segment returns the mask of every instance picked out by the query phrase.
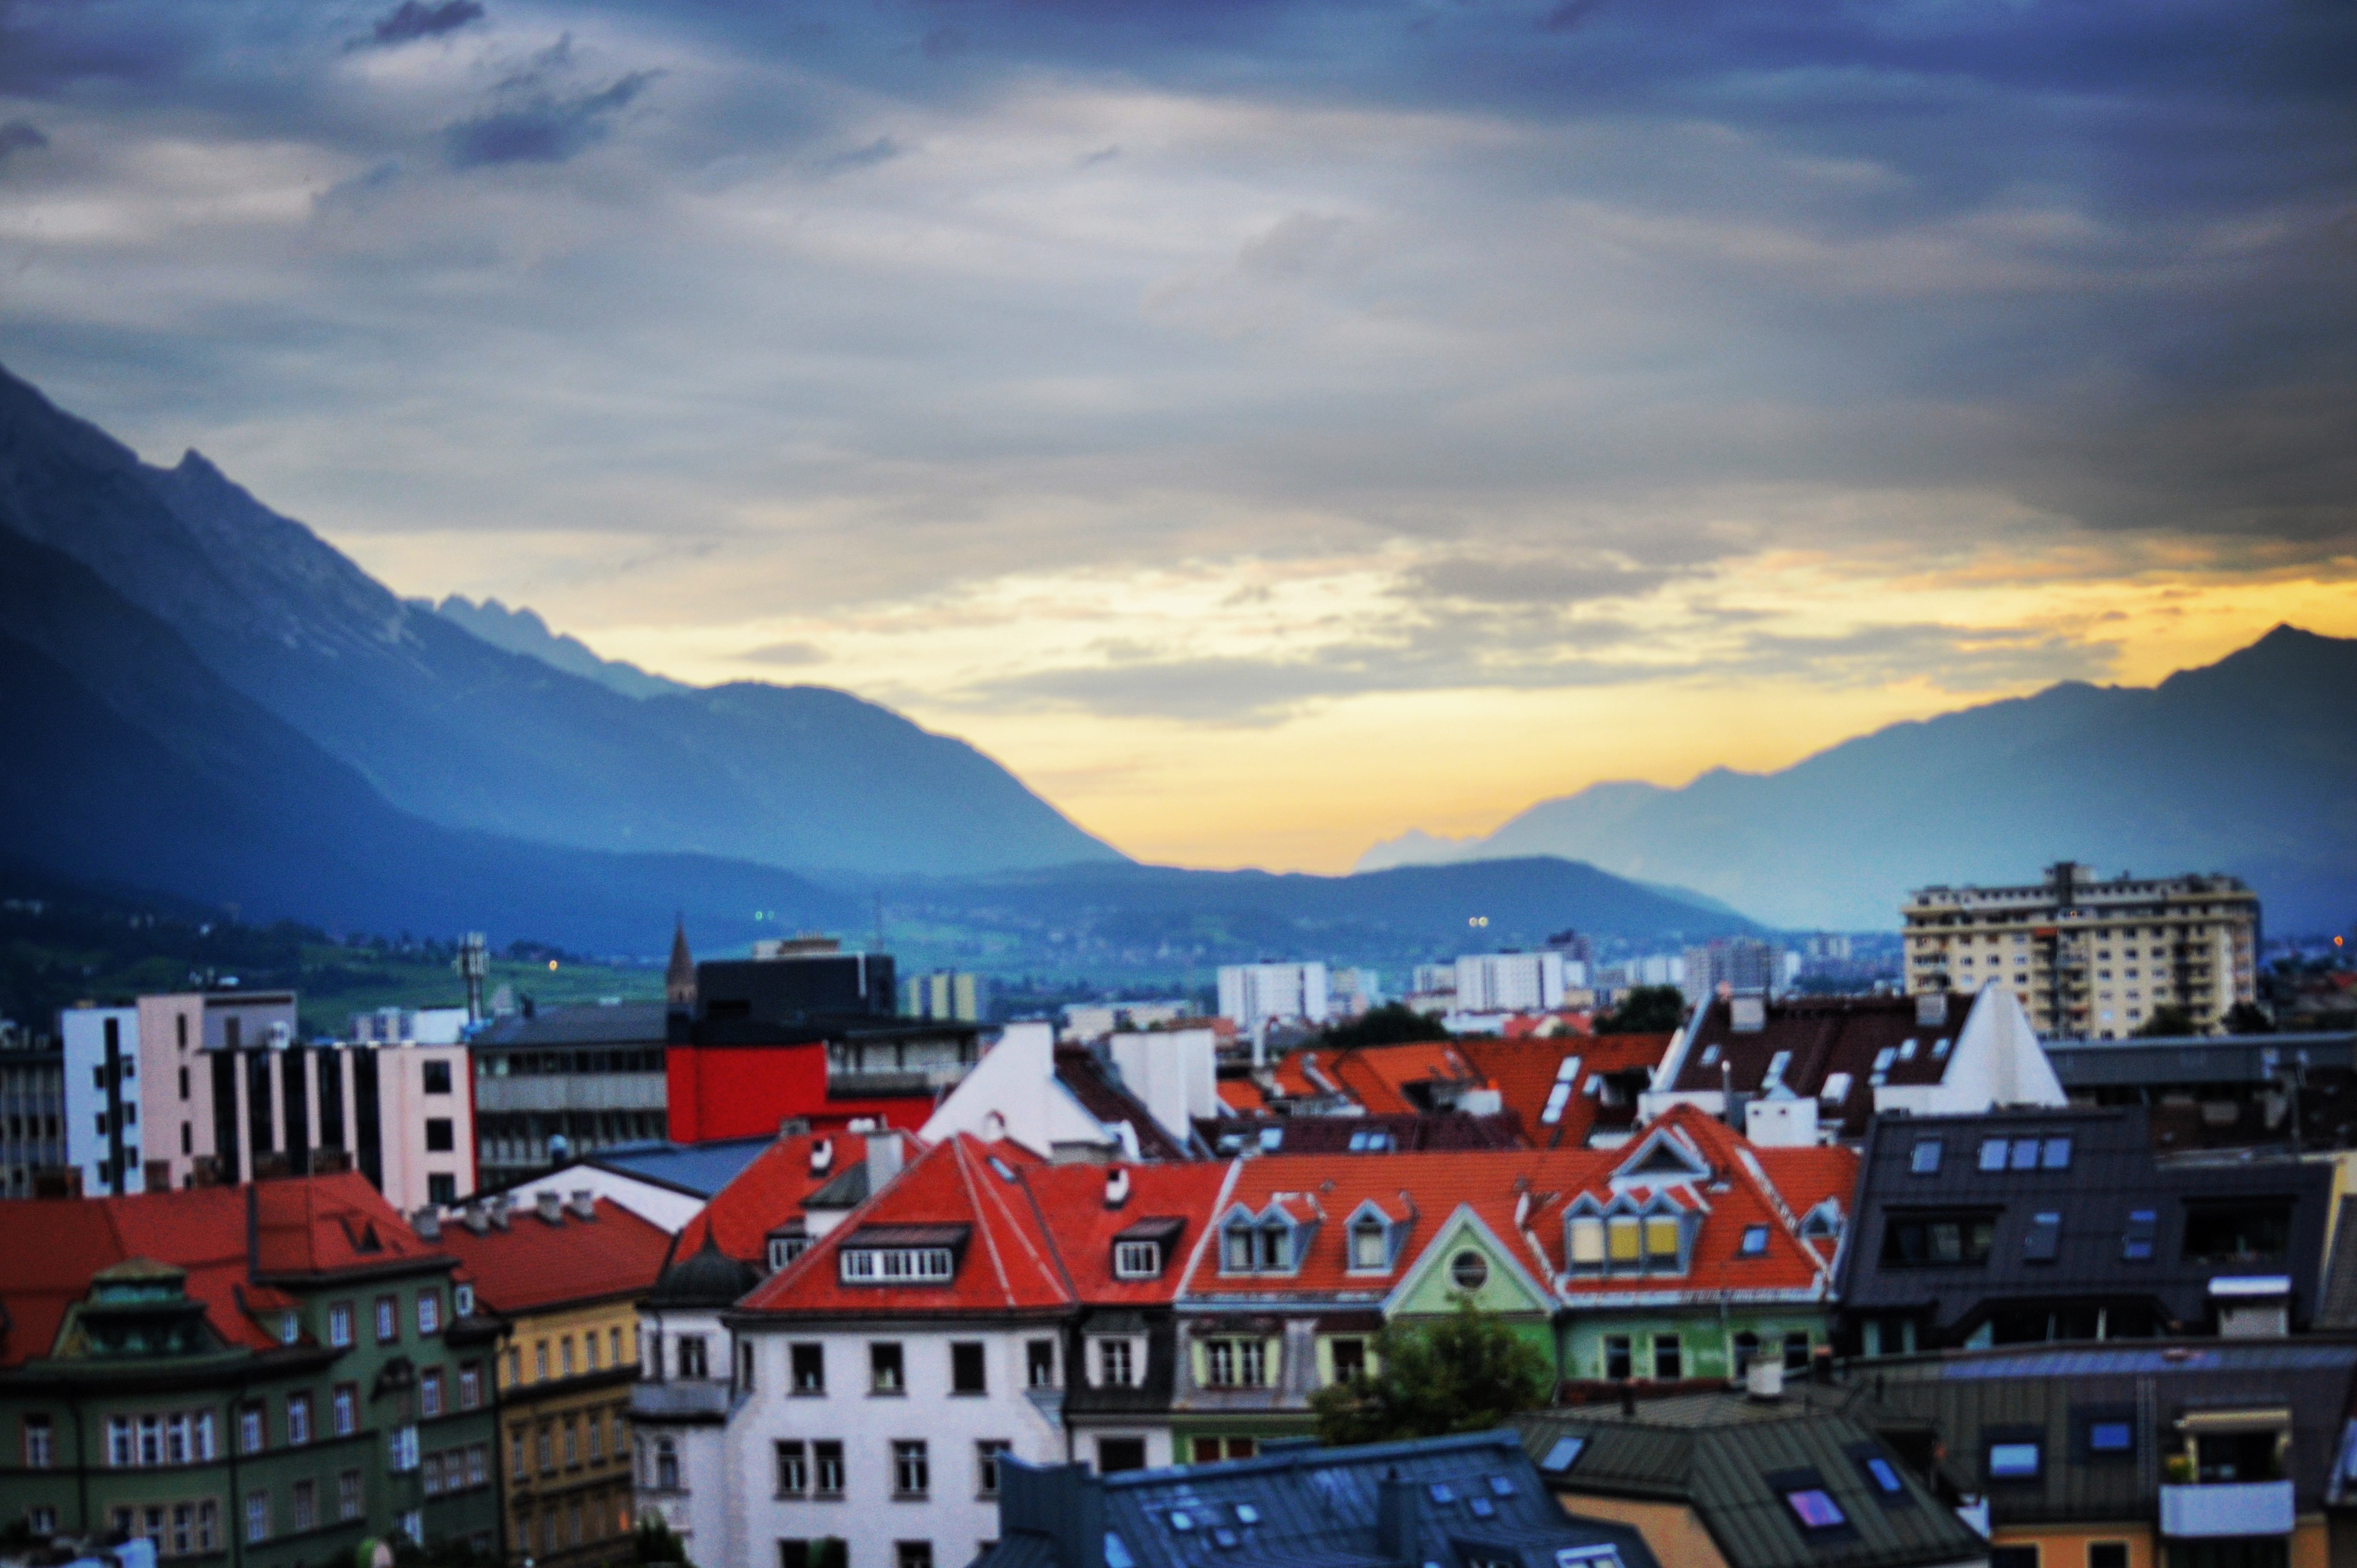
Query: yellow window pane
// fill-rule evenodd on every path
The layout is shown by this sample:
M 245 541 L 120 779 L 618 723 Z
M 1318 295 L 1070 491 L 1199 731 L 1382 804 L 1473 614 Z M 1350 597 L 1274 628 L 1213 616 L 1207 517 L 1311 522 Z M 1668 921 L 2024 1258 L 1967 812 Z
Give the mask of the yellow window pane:
M 1633 1262 L 1639 1260 L 1641 1240 L 1638 1222 L 1633 1219 L 1614 1219 L 1609 1225 L 1609 1256 L 1616 1261 Z

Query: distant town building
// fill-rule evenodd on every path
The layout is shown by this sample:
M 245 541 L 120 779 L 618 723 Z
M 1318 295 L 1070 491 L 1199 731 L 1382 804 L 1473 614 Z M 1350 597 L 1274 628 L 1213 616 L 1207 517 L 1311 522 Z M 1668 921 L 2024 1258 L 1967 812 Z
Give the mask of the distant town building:
M 65 1102 L 62 1051 L 54 1038 L 0 1022 L 0 1198 L 25 1197 L 35 1193 L 37 1180 L 61 1176 L 66 1165 Z
M 1788 955 L 1781 946 L 1751 938 L 1737 937 L 1715 940 L 1685 950 L 1679 983 L 1689 1001 L 1696 1004 L 1723 991 L 1765 994 L 1783 990 L 1799 970 L 1798 955 Z
M 471 1040 L 480 1184 L 500 1187 L 607 1148 L 662 1139 L 667 1133 L 666 1044 L 669 1015 L 663 1003 L 623 1003 L 538 1008 L 529 1014 L 499 1015 Z
M 1166 999 L 1162 1000 L 1118 1001 L 1066 1004 L 1062 1009 L 1061 1037 L 1068 1041 L 1092 1042 L 1103 1040 L 1119 1029 L 1146 1030 L 1165 1026 L 1191 1017 L 1197 1009 L 1185 1000 Z
M 2198 1032 L 2217 1033 L 2235 1004 L 2254 1001 L 2260 909 L 2256 894 L 2238 879 L 2216 875 L 2100 881 L 2084 866 L 2066 860 L 2050 867 L 2044 882 L 2015 887 L 1932 886 L 1912 891 L 1902 909 L 1906 940 L 1905 984 L 1910 993 L 1978 987 L 1995 980 L 2007 986 L 2041 1032 L 2049 1036 L 2114 1038 L 2134 1034 L 2165 1006 L 2182 1010 Z
M 1557 950 L 1460 956 L 1455 962 L 1453 1011 L 1477 1015 L 1531 1012 L 1551 1012 L 1564 1005 L 1567 978 L 1565 956 Z
M 990 1002 L 989 978 L 971 972 L 943 971 L 905 977 L 901 983 L 900 1015 L 910 1018 L 980 1022 L 987 1017 Z
M 1384 1000 L 1380 973 L 1372 968 L 1361 967 L 1329 971 L 1329 1019 L 1356 1017 L 1382 1004 Z
M 387 1045 L 451 1045 L 464 1043 L 468 1018 L 465 1007 L 409 1010 L 388 1006 L 368 1014 L 350 1015 L 349 1038 L 356 1043 Z
M 79 1169 L 82 1192 L 96 1197 L 355 1169 L 400 1209 L 452 1201 L 476 1185 L 475 1133 L 467 1049 L 457 1045 L 301 1044 L 293 1039 L 296 998 L 283 992 L 193 993 L 143 997 L 131 1006 L 73 1008 L 61 1013 L 68 1162 Z
M 1321 961 L 1221 965 L 1217 976 L 1219 1015 L 1233 1021 L 1247 1030 L 1270 1022 L 1324 1023 L 1330 1016 L 1328 967 Z

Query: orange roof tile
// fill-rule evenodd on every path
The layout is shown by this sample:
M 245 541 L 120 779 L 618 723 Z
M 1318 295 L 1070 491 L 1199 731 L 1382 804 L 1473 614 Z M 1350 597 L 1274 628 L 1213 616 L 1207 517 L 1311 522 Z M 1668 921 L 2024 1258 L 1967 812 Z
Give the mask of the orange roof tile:
M 1468 1038 L 1458 1043 L 1467 1060 L 1500 1092 L 1504 1108 L 1517 1112 L 1533 1141 L 1544 1148 L 1584 1145 L 1598 1124 L 1599 1101 L 1595 1084 L 1605 1075 L 1653 1069 L 1663 1060 L 1672 1035 L 1585 1036 L 1501 1040 Z M 1552 1122 L 1544 1115 L 1565 1064 L 1575 1058 L 1580 1063 L 1573 1088 Z M 1634 1101 L 1606 1120 L 1615 1131 L 1634 1128 Z
M 720 1251 L 733 1259 L 766 1267 L 766 1239 L 770 1232 L 800 1214 L 806 1197 L 866 1158 L 867 1139 L 861 1133 L 841 1132 L 829 1134 L 801 1134 L 780 1138 L 740 1170 L 681 1230 L 673 1255 L 685 1260 L 702 1250 L 707 1230 L 715 1232 Z M 811 1159 L 822 1144 L 830 1152 L 824 1168 L 813 1172 Z

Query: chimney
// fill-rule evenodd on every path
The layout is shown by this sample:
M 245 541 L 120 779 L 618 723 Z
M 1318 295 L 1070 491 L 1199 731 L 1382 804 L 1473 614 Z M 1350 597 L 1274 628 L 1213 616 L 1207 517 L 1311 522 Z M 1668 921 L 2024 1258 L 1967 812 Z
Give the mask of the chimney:
M 1926 992 L 1916 996 L 1916 1021 L 1919 1026 L 1937 1027 L 1946 1024 L 1948 1010 L 1948 994 L 1944 992 Z
M 570 1193 L 568 1207 L 576 1217 L 586 1221 L 595 1221 L 597 1218 L 593 1189 L 575 1189 Z
M 413 1230 L 421 1240 L 431 1242 L 439 1240 L 441 1230 L 440 1216 L 437 1207 L 429 1205 L 415 1210 L 411 1219 Z
M 1378 1484 L 1376 1555 L 1394 1563 L 1412 1563 L 1418 1560 L 1415 1489 L 1411 1483 L 1402 1478 L 1395 1466 L 1387 1469 Z
M 781 1118 L 778 1134 L 780 1140 L 809 1134 L 812 1129 L 807 1116 L 799 1115 Z
M 1620 1385 L 1620 1403 L 1621 1414 L 1627 1418 L 1634 1418 L 1637 1412 L 1636 1402 L 1633 1386 L 1625 1379 Z
M 1130 1195 L 1131 1182 L 1129 1174 L 1125 1167 L 1116 1165 L 1109 1173 L 1106 1180 L 1103 1201 L 1106 1208 L 1119 1208 L 1126 1203 Z
M 1771 1353 L 1756 1354 L 1747 1368 L 1747 1393 L 1751 1400 L 1762 1402 L 1775 1402 L 1781 1400 L 1783 1389 L 1783 1369 L 1781 1360 Z
M 512 1195 L 504 1192 L 498 1195 L 493 1201 L 490 1215 L 491 1225 L 503 1231 L 509 1230 L 512 1205 Z
M 813 1177 L 823 1176 L 831 1170 L 834 1155 L 834 1144 L 832 1138 L 822 1138 L 813 1142 L 809 1154 L 809 1171 Z
M 1813 1380 L 1821 1384 L 1831 1384 L 1834 1380 L 1834 1359 L 1833 1349 L 1830 1345 L 1819 1345 L 1813 1353 L 1811 1363 Z
M 905 1157 L 903 1136 L 897 1129 L 882 1128 L 867 1134 L 866 1160 L 870 1197 L 879 1191 L 896 1176 L 902 1168 Z
M 489 1206 L 483 1199 L 476 1198 L 468 1201 L 464 1208 L 464 1223 L 470 1231 L 477 1235 L 486 1234 L 490 1227 L 490 1214 Z
M 562 1226 L 562 1197 L 555 1189 L 543 1189 L 533 1194 L 538 1219 L 553 1226 Z

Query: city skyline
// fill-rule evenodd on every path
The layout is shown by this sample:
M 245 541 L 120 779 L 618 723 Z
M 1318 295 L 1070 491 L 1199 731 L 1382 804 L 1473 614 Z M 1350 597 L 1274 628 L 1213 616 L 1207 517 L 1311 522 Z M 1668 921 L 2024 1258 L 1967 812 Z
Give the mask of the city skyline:
M 852 690 L 984 746 L 1082 824 L 1141 858 L 1333 871 L 1408 827 L 1462 835 L 1598 779 L 1777 767 L 1871 727 L 2077 678 L 2146 685 L 2291 623 L 2357 634 L 2348 381 L 2351 34 L 2330 16 L 2192 5 L 2132 17 L 2029 10 L 1663 16 L 1598 3 L 1366 11 L 1315 5 L 1097 15 L 985 6 L 738 14 L 692 6 L 455 4 L 307 8 L 139 5 L 0 11 L 0 360 L 164 464 L 191 445 L 404 594 L 500 596 L 615 657 L 682 679 L 810 681 Z

